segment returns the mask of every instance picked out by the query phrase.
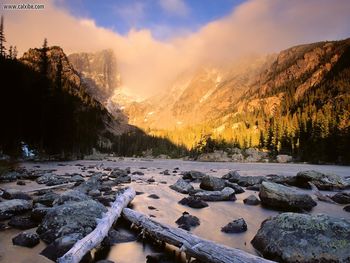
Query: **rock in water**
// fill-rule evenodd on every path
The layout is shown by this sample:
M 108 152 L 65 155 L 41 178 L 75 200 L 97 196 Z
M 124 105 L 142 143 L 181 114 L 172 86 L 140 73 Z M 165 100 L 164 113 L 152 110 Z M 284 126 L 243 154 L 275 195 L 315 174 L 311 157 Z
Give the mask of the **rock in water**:
M 240 175 L 238 172 L 239 171 L 230 171 L 230 172 L 226 174 L 223 177 L 222 175 L 222 179 L 228 180 L 233 183 L 237 183 L 239 180 L 241 176 Z
M 192 208 L 199 208 L 197 209 L 208 207 L 208 204 L 199 198 L 191 196 L 189 197 L 184 198 L 178 202 L 180 203 L 178 204 L 186 205 Z
M 243 200 L 244 204 L 249 205 L 258 205 L 260 204 L 260 200 L 254 195 L 251 195 L 249 196 Z
M 226 187 L 221 191 L 200 191 L 193 194 L 191 192 L 191 195 L 204 201 L 236 201 L 235 192 L 232 188 Z
M 137 236 L 123 229 L 119 229 L 115 230 L 116 229 L 112 229 L 110 230 L 109 230 L 108 234 L 104 239 L 102 243 L 102 245 L 107 246 L 111 246 L 115 244 L 120 243 L 132 242 L 137 240 Z
M 20 199 L 13 199 L 11 200 L 0 202 L 0 220 L 3 220 L 8 219 L 12 216 L 14 215 L 23 213 L 32 209 L 32 202 L 26 200 Z
M 24 232 L 22 232 L 12 239 L 13 244 L 15 245 L 27 247 L 31 247 L 29 248 L 36 246 L 40 242 L 38 234 L 34 233 Z
M 265 257 L 280 262 L 298 262 L 302 263 L 307 262 L 349 262 L 350 258 L 350 222 L 341 218 L 336 218 L 323 214 L 314 215 L 293 213 L 283 213 L 272 218 L 265 220 L 262 224 L 258 232 L 252 241 L 253 246 Z
M 180 193 L 187 194 L 192 190 L 194 189 L 192 185 L 184 180 L 180 178 L 180 180 L 179 178 L 175 184 L 169 186 L 171 189 L 176 191 Z
M 323 190 L 328 190 L 343 189 L 350 186 L 349 185 L 342 177 L 334 174 L 326 174 L 319 172 L 311 170 L 308 171 L 303 171 L 299 172 L 296 176 L 296 185 L 300 187 L 306 188 L 310 188 L 309 184 L 308 186 L 308 181 L 314 184 L 318 189 Z
M 226 225 L 227 226 L 222 227 L 221 231 L 227 233 L 239 233 L 247 231 L 247 225 L 244 219 L 242 218 L 238 218 L 240 219 L 234 220 Z
M 96 219 L 101 217 L 102 213 L 108 210 L 100 203 L 93 200 L 86 200 L 88 201 L 72 202 L 68 202 L 58 206 L 56 206 L 49 210 L 37 230 L 37 232 L 40 236 L 41 239 L 48 243 L 52 242 L 56 239 L 60 237 L 74 233 L 78 233 L 84 236 L 91 232 L 96 226 Z
M 266 179 L 264 176 L 241 176 L 238 181 L 238 185 L 245 187 L 256 185 L 258 185 L 262 183 L 262 182 L 267 180 Z
M 54 206 L 61 205 L 67 202 L 74 202 L 85 201 L 91 199 L 91 198 L 82 192 L 75 190 L 70 190 L 66 191 L 61 195 L 54 200 L 53 204 Z
M 46 247 L 40 254 L 46 257 L 55 262 L 56 262 L 57 259 L 61 257 L 72 248 L 75 243 L 83 237 L 82 235 L 78 234 L 72 234 L 70 235 L 64 236 L 57 239 Z
M 13 216 L 8 223 L 8 225 L 18 229 L 24 229 L 22 230 L 33 228 L 37 226 L 37 224 L 35 221 L 34 222 L 30 216 Z
M 350 205 L 348 205 L 343 208 L 346 212 L 350 212 Z
M 202 182 L 200 184 L 200 188 L 205 190 L 214 191 L 220 191 L 225 188 L 225 180 L 223 179 L 218 178 L 211 176 L 207 175 L 202 178 Z
M 288 211 L 295 211 L 310 210 L 318 204 L 312 199 L 310 195 L 301 192 L 290 187 L 284 186 L 279 184 L 268 182 L 263 182 L 260 188 L 259 196 L 261 201 L 263 205 L 270 207 Z
M 346 193 L 345 192 L 341 193 L 338 193 L 331 197 L 331 199 L 337 203 L 342 204 L 349 204 L 350 202 L 350 193 Z
M 190 215 L 188 212 L 183 212 L 183 215 L 174 222 L 180 226 L 178 227 L 188 231 L 192 228 L 190 227 L 195 227 L 199 225 L 200 225 L 200 223 L 199 219 L 195 216 Z
M 4 190 L 4 192 L 2 196 L 5 199 L 16 199 L 31 200 L 32 198 L 27 194 L 23 192 L 16 189 L 6 189 L 8 190 Z
M 190 171 L 183 172 L 183 178 L 184 180 L 188 180 L 192 182 L 201 182 L 202 178 L 206 175 L 204 173 L 197 171 L 192 171 L 194 170 Z

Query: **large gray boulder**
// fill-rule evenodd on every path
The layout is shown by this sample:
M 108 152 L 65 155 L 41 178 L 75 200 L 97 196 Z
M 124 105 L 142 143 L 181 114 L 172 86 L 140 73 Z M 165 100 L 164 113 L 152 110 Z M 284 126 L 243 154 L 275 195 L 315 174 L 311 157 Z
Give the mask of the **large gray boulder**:
M 259 197 L 263 205 L 270 207 L 275 208 L 286 211 L 295 211 L 310 210 L 318 204 L 312 199 L 310 195 L 301 192 L 293 188 L 274 183 L 270 182 L 262 182 L 260 189 Z
M 266 179 L 264 176 L 242 176 L 238 179 L 237 184 L 244 187 L 246 187 L 256 185 L 258 185 L 262 183 L 262 182 L 267 180 Z
M 69 191 L 65 191 L 64 193 L 54 200 L 53 205 L 55 206 L 63 204 L 67 202 L 72 202 L 85 201 L 91 199 L 88 195 L 84 194 L 84 193 L 77 190 L 67 190 Z
M 200 184 L 200 188 L 204 190 L 213 191 L 220 191 L 225 188 L 225 180 L 223 179 L 218 178 L 211 176 L 207 175 L 202 178 L 202 182 Z
M 188 180 L 192 182 L 201 182 L 202 178 L 206 175 L 203 173 L 198 171 L 190 170 L 192 171 L 187 171 L 183 172 L 182 176 L 184 180 Z
M 171 189 L 176 191 L 180 193 L 187 194 L 192 190 L 194 189 L 192 185 L 184 180 L 180 178 L 180 180 L 179 178 L 175 184 L 169 186 Z
M 93 200 L 86 200 L 88 201 L 72 202 L 68 202 L 58 206 L 54 206 L 53 208 L 48 211 L 42 222 L 38 227 L 37 232 L 42 240 L 48 243 L 52 242 L 57 238 L 75 233 L 84 236 L 91 232 L 96 226 L 96 219 L 101 217 L 102 213 L 108 210 L 101 204 Z
M 310 188 L 309 184 L 307 183 L 309 182 L 313 183 L 318 189 L 323 190 L 328 190 L 343 189 L 347 187 L 349 187 L 349 183 L 348 183 L 341 177 L 337 175 L 333 174 L 327 174 L 312 170 L 307 170 L 309 171 L 303 171 L 299 172 L 296 176 L 296 180 L 295 185 L 301 187 L 306 188 Z
M 32 202 L 27 200 L 19 199 L 11 199 L 13 200 L 9 200 L 0 202 L 0 220 L 3 220 L 11 218 L 14 215 L 20 214 L 28 211 L 32 209 Z
M 308 262 L 350 262 L 350 222 L 341 218 L 336 218 L 323 214 L 314 215 L 294 213 L 283 213 L 272 218 L 267 219 L 262 224 L 258 232 L 252 241 L 252 245 L 265 257 L 280 262 L 297 262 L 301 263 Z
M 201 191 L 191 194 L 193 193 L 189 194 L 192 195 L 195 197 L 199 198 L 200 200 L 207 201 L 236 201 L 235 192 L 232 188 L 226 187 L 223 190 L 219 191 Z

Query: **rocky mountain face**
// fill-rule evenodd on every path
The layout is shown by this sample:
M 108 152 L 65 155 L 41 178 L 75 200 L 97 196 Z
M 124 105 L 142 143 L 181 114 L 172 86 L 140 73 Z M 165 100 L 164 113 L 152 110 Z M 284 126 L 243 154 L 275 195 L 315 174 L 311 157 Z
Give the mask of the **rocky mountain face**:
M 90 86 L 89 90 L 95 94 L 93 95 L 101 100 L 109 98 L 113 94 L 115 89 L 120 85 L 120 74 L 118 73 L 117 62 L 114 52 L 111 50 L 104 50 L 94 53 L 75 53 L 68 56 L 69 61 L 80 74 L 83 78 Z
M 342 41 L 321 42 L 297 46 L 282 51 L 278 54 L 260 57 L 254 57 L 238 62 L 233 66 L 218 68 L 202 68 L 191 76 L 177 80 L 167 92 L 139 103 L 133 103 L 126 106 L 125 111 L 129 118 L 131 123 L 147 130 L 172 130 L 210 123 L 211 129 L 216 130 L 235 129 L 240 123 L 232 123 L 233 116 L 244 113 L 253 113 L 259 111 L 268 116 L 274 116 L 282 107 L 285 101 L 290 106 L 291 100 L 297 104 L 312 87 L 316 87 L 324 81 L 326 75 L 331 72 L 350 44 L 350 39 Z M 293 109 L 283 109 L 289 111 Z
M 148 129 L 167 129 L 182 128 L 188 126 L 196 125 L 221 116 L 223 112 L 230 111 L 233 105 L 240 97 L 254 82 L 266 67 L 270 65 L 274 56 L 255 57 L 244 60 L 231 66 L 223 67 L 204 67 L 197 70 L 194 74 L 179 77 L 165 93 L 158 95 L 140 103 L 133 103 L 126 106 L 125 111 L 129 117 L 132 124 Z
M 121 78 L 118 70 L 116 56 L 112 50 L 104 50 L 94 53 L 75 53 L 68 56 L 69 61 L 77 71 L 82 80 L 85 84 L 87 88 L 87 92 L 101 103 L 102 103 L 118 122 L 121 126 L 121 130 L 126 131 L 131 128 L 128 124 L 128 120 L 125 114 L 122 112 L 119 104 L 115 102 L 114 96 L 121 84 Z

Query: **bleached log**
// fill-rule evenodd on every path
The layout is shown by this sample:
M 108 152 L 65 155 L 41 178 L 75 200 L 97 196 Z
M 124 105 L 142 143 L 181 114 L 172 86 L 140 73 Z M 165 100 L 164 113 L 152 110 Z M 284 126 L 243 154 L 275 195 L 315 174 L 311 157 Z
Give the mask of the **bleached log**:
M 135 225 L 142 228 L 150 237 L 158 241 L 161 241 L 175 246 L 186 253 L 186 255 L 200 260 L 204 262 L 223 263 L 264 263 L 273 262 L 237 249 L 218 244 L 212 241 L 203 239 L 184 230 L 179 228 L 175 228 L 155 221 L 139 212 L 127 208 L 123 208 L 123 217 Z
M 82 259 L 84 255 L 97 246 L 102 242 L 104 238 L 108 233 L 113 224 L 120 215 L 123 209 L 132 201 L 136 194 L 133 188 L 127 188 L 121 193 L 116 196 L 116 200 L 112 203 L 111 207 L 108 212 L 104 214 L 102 218 L 97 220 L 98 224 L 94 230 L 82 239 L 77 242 L 67 253 L 57 260 L 58 263 L 78 263 Z
M 314 184 L 310 182 L 307 183 L 310 185 L 310 186 L 314 195 L 318 198 L 318 200 L 330 203 L 337 204 L 337 203 L 333 201 L 330 197 L 327 196 L 322 194 Z

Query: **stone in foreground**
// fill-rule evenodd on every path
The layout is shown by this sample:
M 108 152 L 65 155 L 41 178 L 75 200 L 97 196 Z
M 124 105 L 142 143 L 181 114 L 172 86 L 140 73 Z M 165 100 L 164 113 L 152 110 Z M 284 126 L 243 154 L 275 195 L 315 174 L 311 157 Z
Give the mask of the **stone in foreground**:
M 258 232 L 252 241 L 252 245 L 265 257 L 280 262 L 297 262 L 301 263 L 312 262 L 350 262 L 350 222 L 341 218 L 336 218 L 323 214 L 312 215 L 293 213 L 283 213 L 263 222 Z
M 37 230 L 37 232 L 40 236 L 41 239 L 47 243 L 50 243 L 60 237 L 71 234 L 76 233 L 80 234 L 84 236 L 91 232 L 95 228 L 97 223 L 96 219 L 101 217 L 103 212 L 106 212 L 107 210 L 102 204 L 93 200 L 86 200 L 88 201 L 72 202 L 68 202 L 58 206 L 56 206 L 49 210 Z
M 21 199 L 11 199 L 13 200 L 4 201 L 0 202 L 0 220 L 2 220 L 9 219 L 11 216 L 23 213 L 27 211 L 32 209 L 32 202 L 30 201 L 25 200 Z
M 286 211 L 297 211 L 310 210 L 318 204 L 312 199 L 310 195 L 301 192 L 290 187 L 284 186 L 279 184 L 268 182 L 263 182 L 260 188 L 259 196 L 262 204 L 269 207 L 278 209 Z
M 200 188 L 204 190 L 213 191 L 220 191 L 225 188 L 225 180 L 223 179 L 218 178 L 211 176 L 207 175 L 202 178 L 202 182 L 200 184 Z
M 258 205 L 260 204 L 260 200 L 254 195 L 251 195 L 249 196 L 243 200 L 244 204 L 249 205 L 254 205 L 252 206 Z
M 307 170 L 309 171 L 303 171 L 299 172 L 296 176 L 296 185 L 300 187 L 306 188 L 310 188 L 310 187 L 307 182 L 310 182 L 314 184 L 318 189 L 323 190 L 328 190 L 343 189 L 350 186 L 349 185 L 342 177 L 334 174 L 325 174 L 317 171 L 311 170 Z
M 192 190 L 194 189 L 192 185 L 184 180 L 180 178 L 180 180 L 179 178 L 175 184 L 169 186 L 171 189 L 176 191 L 180 193 L 187 194 Z
M 223 190 L 219 191 L 200 191 L 193 194 L 193 196 L 198 198 L 204 201 L 236 201 L 235 192 L 232 188 L 226 187 Z
M 244 219 L 243 218 L 239 218 L 239 219 L 234 220 L 226 225 L 227 226 L 222 227 L 221 231 L 227 233 L 239 233 L 247 231 L 247 225 Z
M 32 247 L 36 246 L 40 242 L 38 234 L 35 233 L 23 232 L 13 238 L 12 241 L 14 245 L 22 246 L 31 248 Z

